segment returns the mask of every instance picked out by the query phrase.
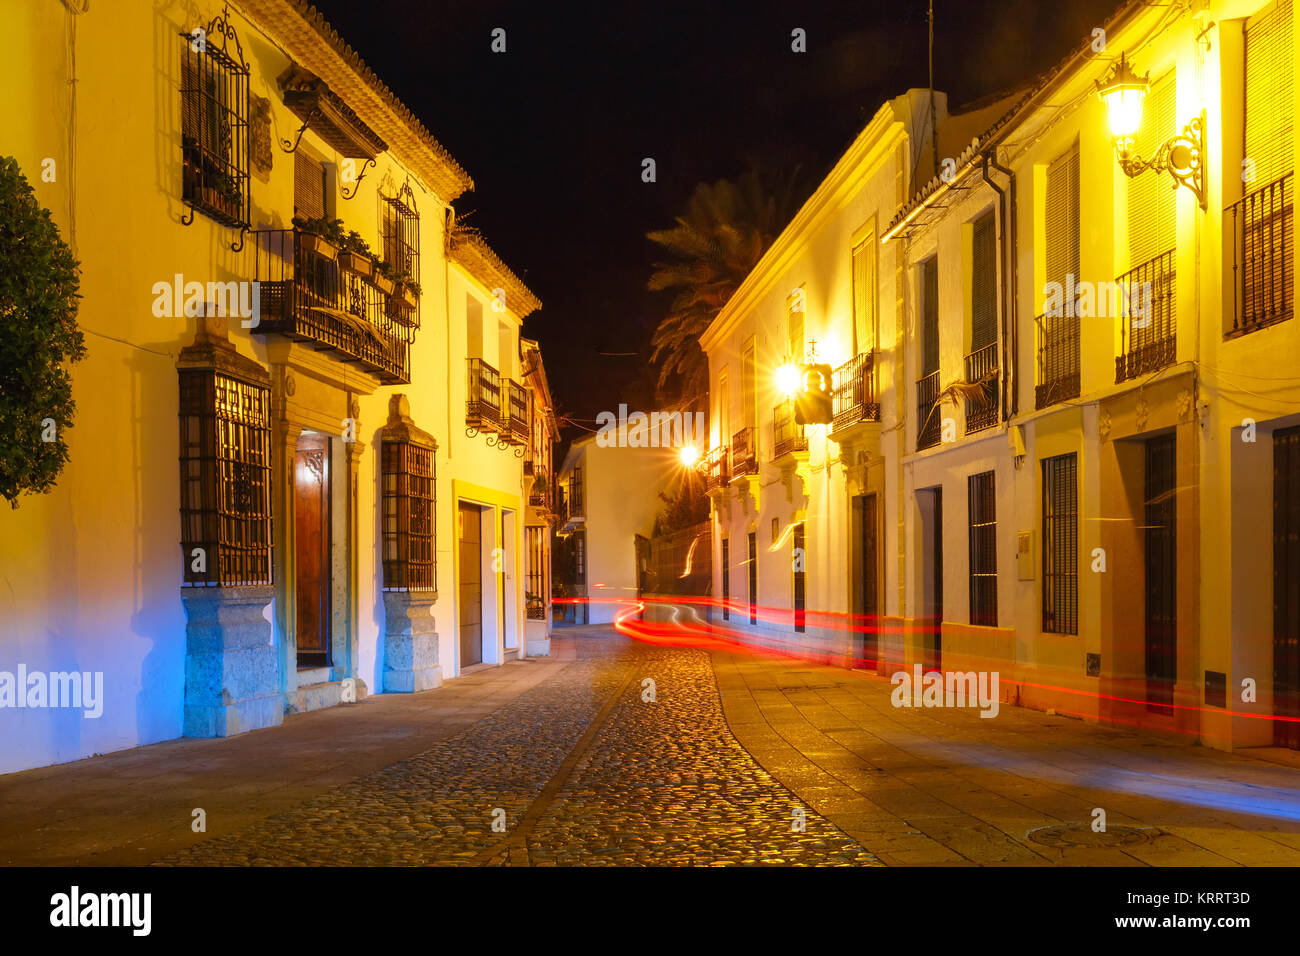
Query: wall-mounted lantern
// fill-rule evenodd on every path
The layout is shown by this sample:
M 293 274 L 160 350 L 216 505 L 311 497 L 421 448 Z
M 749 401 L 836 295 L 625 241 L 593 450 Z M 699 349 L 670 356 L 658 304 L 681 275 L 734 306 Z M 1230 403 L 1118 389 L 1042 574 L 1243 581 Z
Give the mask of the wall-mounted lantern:
M 1106 80 L 1096 84 L 1099 97 L 1105 105 L 1120 168 L 1131 178 L 1147 170 L 1168 171 L 1177 184 L 1186 187 L 1195 194 L 1202 209 L 1207 207 L 1205 188 L 1205 132 L 1206 114 L 1204 110 L 1187 124 L 1182 131 L 1159 146 L 1151 158 L 1145 159 L 1132 152 L 1135 137 L 1141 126 L 1143 105 L 1150 88 L 1149 75 L 1140 77 L 1132 69 L 1123 53 Z

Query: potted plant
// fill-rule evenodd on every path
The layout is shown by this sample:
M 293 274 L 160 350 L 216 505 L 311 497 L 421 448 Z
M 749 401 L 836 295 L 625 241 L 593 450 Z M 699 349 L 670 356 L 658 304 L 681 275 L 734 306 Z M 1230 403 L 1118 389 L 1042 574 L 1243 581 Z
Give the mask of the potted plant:
M 335 261 L 344 240 L 341 219 L 329 220 L 323 217 L 308 218 L 297 216 L 292 221 L 294 226 L 299 230 L 301 247 L 306 251 L 312 253 L 330 261 Z
M 353 229 L 344 237 L 338 257 L 338 261 L 341 268 L 362 278 L 369 279 L 373 273 L 373 262 L 368 245 L 358 232 Z
M 420 284 L 408 275 L 403 275 L 398 277 L 399 292 L 408 307 L 415 308 L 418 304 L 421 291 Z
M 395 288 L 395 282 L 391 264 L 382 260 L 375 263 L 371 281 L 374 286 L 386 296 L 391 296 Z

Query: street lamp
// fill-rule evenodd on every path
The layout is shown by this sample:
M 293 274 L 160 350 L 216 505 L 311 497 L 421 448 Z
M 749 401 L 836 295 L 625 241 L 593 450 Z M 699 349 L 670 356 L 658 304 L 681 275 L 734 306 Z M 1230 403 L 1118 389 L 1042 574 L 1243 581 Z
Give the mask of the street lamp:
M 680 460 L 683 466 L 689 469 L 695 466 L 700 461 L 700 450 L 694 445 L 688 444 L 682 446 L 679 451 Z
M 1126 175 L 1133 178 L 1149 168 L 1159 173 L 1167 170 L 1178 185 L 1185 186 L 1196 195 L 1203 210 L 1207 206 L 1205 190 L 1205 129 L 1206 115 L 1204 109 L 1184 127 L 1183 131 L 1162 143 L 1148 160 L 1131 152 L 1135 137 L 1141 126 L 1143 105 L 1150 88 L 1149 75 L 1140 77 L 1131 68 L 1124 54 L 1120 58 L 1105 82 L 1096 82 L 1099 97 L 1105 106 L 1119 164 Z
M 801 367 L 789 361 L 777 368 L 775 375 L 777 387 L 781 394 L 787 398 L 795 394 L 801 386 L 803 377 Z

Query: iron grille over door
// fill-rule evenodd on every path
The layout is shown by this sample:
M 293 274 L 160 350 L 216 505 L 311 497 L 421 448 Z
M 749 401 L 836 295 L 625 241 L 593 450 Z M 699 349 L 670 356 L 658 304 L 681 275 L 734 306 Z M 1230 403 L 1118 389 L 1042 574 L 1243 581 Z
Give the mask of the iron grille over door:
M 968 476 L 969 569 L 969 616 L 971 625 L 996 627 L 998 622 L 997 589 L 995 472 L 990 471 Z
M 721 567 L 722 617 L 724 621 L 729 620 L 730 574 L 730 568 L 729 539 L 723 538 L 721 542 Z
M 749 620 L 750 624 L 757 624 L 757 559 L 756 532 L 749 532 L 747 537 L 748 549 L 748 588 Z
M 1043 540 L 1042 631 L 1052 633 L 1077 634 L 1078 581 L 1077 576 L 1078 541 L 1077 494 L 1077 468 L 1076 455 L 1072 453 L 1042 460 L 1042 536 Z

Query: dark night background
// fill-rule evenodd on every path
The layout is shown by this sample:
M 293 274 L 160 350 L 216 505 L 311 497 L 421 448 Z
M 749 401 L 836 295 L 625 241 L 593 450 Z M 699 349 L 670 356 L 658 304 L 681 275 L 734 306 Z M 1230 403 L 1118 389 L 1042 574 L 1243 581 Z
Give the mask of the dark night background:
M 455 204 L 545 305 L 525 322 L 525 334 L 539 340 L 559 410 L 584 420 L 625 400 L 634 408 L 653 408 L 648 343 L 666 300 L 644 288 L 658 249 L 644 237 L 648 230 L 670 226 L 698 182 L 739 175 L 751 162 L 776 172 L 801 164 L 804 199 L 887 97 L 928 84 L 926 0 L 894 2 L 713 2 L 540 2 L 528 0 L 316 0 L 318 9 L 469 172 L 477 186 Z M 1118 7 L 1118 0 L 935 0 L 935 84 L 955 107 L 1032 79 L 1075 48 Z M 491 53 L 491 30 L 506 29 L 507 53 Z M 656 159 L 658 182 L 641 182 L 641 160 Z M 806 30 L 808 53 L 791 52 L 791 30 Z M 638 352 L 630 358 L 600 354 Z

